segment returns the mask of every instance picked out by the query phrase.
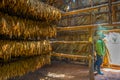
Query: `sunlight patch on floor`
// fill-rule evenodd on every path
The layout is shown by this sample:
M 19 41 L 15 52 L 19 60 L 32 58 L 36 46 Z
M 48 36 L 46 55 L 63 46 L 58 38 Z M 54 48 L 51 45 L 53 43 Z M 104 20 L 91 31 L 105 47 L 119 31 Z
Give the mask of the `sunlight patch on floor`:
M 54 73 L 49 72 L 47 75 L 48 77 L 59 78 L 66 78 L 64 77 L 69 78 L 74 78 L 74 76 L 69 76 L 64 74 L 60 74 Z
M 120 72 L 120 70 L 118 70 L 107 68 L 102 69 L 105 71 L 117 72 Z

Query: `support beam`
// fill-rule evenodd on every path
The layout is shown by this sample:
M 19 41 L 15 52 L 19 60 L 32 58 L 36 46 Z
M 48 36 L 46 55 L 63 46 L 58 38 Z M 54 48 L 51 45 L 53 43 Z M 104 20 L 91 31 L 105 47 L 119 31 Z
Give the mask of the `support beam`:
M 105 32 L 120 32 L 120 29 L 114 29 L 110 30 L 102 30 L 103 34 Z
M 112 0 L 108 0 L 108 5 L 109 11 L 108 15 L 110 16 L 108 16 L 109 20 L 108 18 L 109 24 L 112 24 Z
M 87 56 L 74 55 L 70 54 L 58 53 L 52 53 L 51 56 L 56 57 L 62 58 L 66 58 L 75 60 L 88 59 L 90 58 Z
M 65 27 L 57 27 L 57 30 L 60 31 L 64 31 L 75 30 L 79 30 L 89 28 L 94 28 L 96 26 L 92 25 L 83 25 L 81 26 L 77 26 Z
M 105 7 L 109 4 L 105 4 L 101 5 L 88 8 L 81 9 L 68 12 L 62 14 L 62 16 L 64 16 L 76 14 L 83 12 L 91 11 L 92 10 L 96 9 L 100 7 Z
M 115 22 L 117 21 L 117 13 L 116 15 L 117 10 L 117 6 L 112 6 L 112 21 Z M 117 0 L 112 0 L 112 2 L 115 2 Z
M 94 77 L 94 68 L 93 70 L 94 67 L 93 60 L 91 55 L 89 55 L 89 75 L 90 73 L 89 77 L 90 75 L 90 80 L 95 80 Z
M 63 44 L 91 44 L 91 42 L 87 41 L 50 41 L 50 43 L 54 43 Z
M 85 16 L 90 16 L 92 14 L 89 13 L 84 14 L 74 15 L 74 17 Z M 116 15 L 116 12 L 120 12 L 120 10 L 117 10 L 116 6 L 113 6 L 112 13 L 113 11 Z M 108 11 L 103 12 L 93 13 L 96 15 L 104 14 L 108 14 Z M 73 18 L 73 16 L 68 17 L 71 18 Z M 66 17 L 61 18 L 64 19 L 66 19 Z M 117 20 L 114 20 L 115 23 Z
M 120 70 L 120 66 L 119 65 L 111 64 L 110 64 L 112 69 Z
M 100 25 L 103 26 L 110 27 L 111 26 L 115 26 L 113 27 L 118 26 L 120 26 L 120 22 L 113 22 L 112 24 L 106 23 L 98 24 L 86 25 L 76 26 L 64 27 L 57 27 L 57 31 L 59 32 L 60 31 L 65 31 L 76 30 L 80 30 L 90 28 L 88 29 L 95 28 Z

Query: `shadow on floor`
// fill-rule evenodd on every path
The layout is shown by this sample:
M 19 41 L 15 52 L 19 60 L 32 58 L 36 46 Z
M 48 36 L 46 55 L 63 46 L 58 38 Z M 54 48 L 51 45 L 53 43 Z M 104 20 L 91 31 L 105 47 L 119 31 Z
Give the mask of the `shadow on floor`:
M 15 77 L 8 80 L 89 80 L 89 73 L 88 66 L 77 64 L 63 62 L 57 61 L 56 62 L 52 62 L 52 64 L 47 66 L 44 66 L 44 67 L 33 72 L 29 72 L 29 73 L 24 75 L 20 77 Z M 104 68 L 102 70 L 104 73 L 104 75 L 100 75 L 96 74 L 95 76 L 95 80 L 120 80 L 120 70 L 117 70 Z

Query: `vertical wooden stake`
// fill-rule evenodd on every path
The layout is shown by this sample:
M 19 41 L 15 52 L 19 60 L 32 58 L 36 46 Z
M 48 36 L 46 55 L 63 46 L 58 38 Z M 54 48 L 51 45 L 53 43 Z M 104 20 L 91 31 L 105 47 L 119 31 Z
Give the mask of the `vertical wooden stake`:
M 108 4 L 109 12 L 108 14 L 109 18 L 109 24 L 112 24 L 112 0 L 108 0 Z
M 93 40 L 93 36 L 94 30 L 93 32 L 94 27 L 94 25 L 92 29 L 91 27 L 89 31 L 90 36 L 89 37 L 89 41 L 92 42 L 91 45 L 91 54 L 89 56 L 89 76 L 90 80 L 94 80 L 94 49 Z
M 93 59 L 91 55 L 89 55 L 89 78 L 90 80 L 94 80 L 94 70 L 93 67 L 94 69 Z

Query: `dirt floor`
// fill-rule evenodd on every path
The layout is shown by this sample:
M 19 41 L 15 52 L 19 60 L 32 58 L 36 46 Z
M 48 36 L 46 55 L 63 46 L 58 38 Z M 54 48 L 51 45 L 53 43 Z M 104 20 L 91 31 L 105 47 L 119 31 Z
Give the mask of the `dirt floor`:
M 89 74 L 88 67 L 84 65 L 70 63 L 62 62 L 56 61 L 58 62 L 52 62 L 52 64 L 47 66 L 42 67 L 44 68 L 39 69 L 34 72 L 31 72 L 27 74 L 20 77 L 15 77 L 11 79 L 8 80 L 89 80 L 89 76 L 88 72 Z M 95 80 L 120 80 L 120 70 L 104 69 L 101 70 L 104 72 L 104 75 L 101 75 L 95 74 Z
M 97 75 L 99 74 L 95 75 L 95 80 L 120 80 L 120 70 L 111 69 L 107 68 L 103 68 L 102 70 L 104 73 L 104 75 Z

